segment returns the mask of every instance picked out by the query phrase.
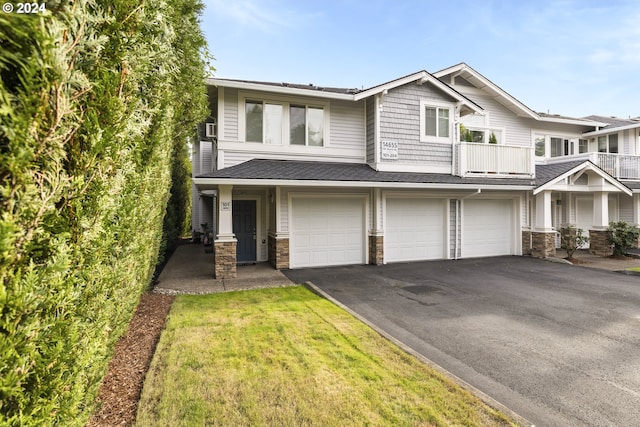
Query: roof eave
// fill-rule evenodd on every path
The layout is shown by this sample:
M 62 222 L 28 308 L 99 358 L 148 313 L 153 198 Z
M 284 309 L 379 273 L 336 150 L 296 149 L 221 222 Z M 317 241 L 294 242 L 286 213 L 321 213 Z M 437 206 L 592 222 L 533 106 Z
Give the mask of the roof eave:
M 354 94 L 345 94 L 333 92 L 325 92 L 315 89 L 307 89 L 273 85 L 256 83 L 257 82 L 249 82 L 230 80 L 211 78 L 206 78 L 206 84 L 212 86 L 232 88 L 265 92 L 270 92 L 291 95 L 306 96 L 319 98 L 345 100 L 354 101 Z
M 309 187 L 340 187 L 369 188 L 373 187 L 380 188 L 408 188 L 431 189 L 471 189 L 494 190 L 511 190 L 515 191 L 526 190 L 531 190 L 536 186 L 532 185 L 487 184 L 469 183 L 460 184 L 444 183 L 424 183 L 402 182 L 366 181 L 339 181 L 305 180 L 267 179 L 225 178 L 196 178 L 192 181 L 197 185 L 218 185 L 223 184 L 228 185 L 269 186 L 286 186 Z

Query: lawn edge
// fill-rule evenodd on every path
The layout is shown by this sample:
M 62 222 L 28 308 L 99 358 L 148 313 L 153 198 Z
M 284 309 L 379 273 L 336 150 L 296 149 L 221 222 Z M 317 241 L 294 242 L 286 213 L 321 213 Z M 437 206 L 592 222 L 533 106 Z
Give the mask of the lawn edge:
M 534 424 L 521 415 L 517 413 L 503 404 L 467 382 L 463 380 L 394 337 L 345 305 L 327 293 L 310 281 L 308 281 L 303 284 L 310 290 L 321 297 L 326 299 L 338 306 L 371 328 L 377 333 L 398 347 L 405 352 L 416 358 L 423 363 L 432 368 L 475 396 L 484 403 L 493 408 L 504 413 L 519 425 L 526 426 L 533 426 Z

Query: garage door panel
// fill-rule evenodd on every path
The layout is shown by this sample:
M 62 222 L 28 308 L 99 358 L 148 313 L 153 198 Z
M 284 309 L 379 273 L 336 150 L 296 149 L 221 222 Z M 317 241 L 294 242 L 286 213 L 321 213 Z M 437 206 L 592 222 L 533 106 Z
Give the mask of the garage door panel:
M 444 201 L 440 199 L 415 199 L 389 198 L 386 202 L 385 258 L 389 262 L 425 260 L 443 258 L 445 242 L 444 238 L 445 216 Z
M 362 198 L 308 198 L 301 197 L 292 199 L 291 236 L 291 268 L 353 264 L 361 264 L 366 262 L 365 253 L 365 239 L 364 202 Z
M 513 254 L 512 244 L 513 238 L 513 210 L 511 200 L 465 200 L 463 205 L 462 246 L 462 257 L 475 257 L 505 255 Z

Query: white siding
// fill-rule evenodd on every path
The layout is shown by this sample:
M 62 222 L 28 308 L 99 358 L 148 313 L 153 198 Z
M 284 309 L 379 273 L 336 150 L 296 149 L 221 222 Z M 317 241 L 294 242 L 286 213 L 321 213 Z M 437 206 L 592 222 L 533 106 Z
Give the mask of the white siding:
M 332 100 L 330 107 L 330 128 L 329 145 L 334 148 L 363 149 L 365 145 L 364 108 L 364 101 L 356 103 L 348 101 L 342 101 Z
M 200 148 L 199 163 L 200 171 L 199 169 L 199 174 L 209 173 L 213 171 L 213 162 L 212 141 L 200 141 L 199 148 Z
M 223 113 L 224 117 L 223 124 L 224 122 L 224 140 L 230 140 L 237 141 L 239 140 L 238 129 L 238 116 L 239 112 L 238 99 L 238 92 L 236 89 L 228 88 L 224 88 L 224 109 Z

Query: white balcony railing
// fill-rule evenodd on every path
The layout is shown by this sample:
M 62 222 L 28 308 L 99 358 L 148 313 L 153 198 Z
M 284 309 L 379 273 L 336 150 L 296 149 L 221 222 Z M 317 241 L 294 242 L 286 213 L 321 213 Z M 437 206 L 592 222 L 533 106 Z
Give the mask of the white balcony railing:
M 459 176 L 472 176 L 476 175 L 497 176 L 510 176 L 533 177 L 535 173 L 535 167 L 533 159 L 533 148 L 527 147 L 510 145 L 461 142 L 455 145 L 455 159 L 454 169 Z
M 612 153 L 602 153 L 592 152 L 566 156 L 553 157 L 545 160 L 546 164 L 578 160 L 589 160 L 602 169 L 617 179 L 634 180 L 640 180 L 640 156 L 635 155 Z

